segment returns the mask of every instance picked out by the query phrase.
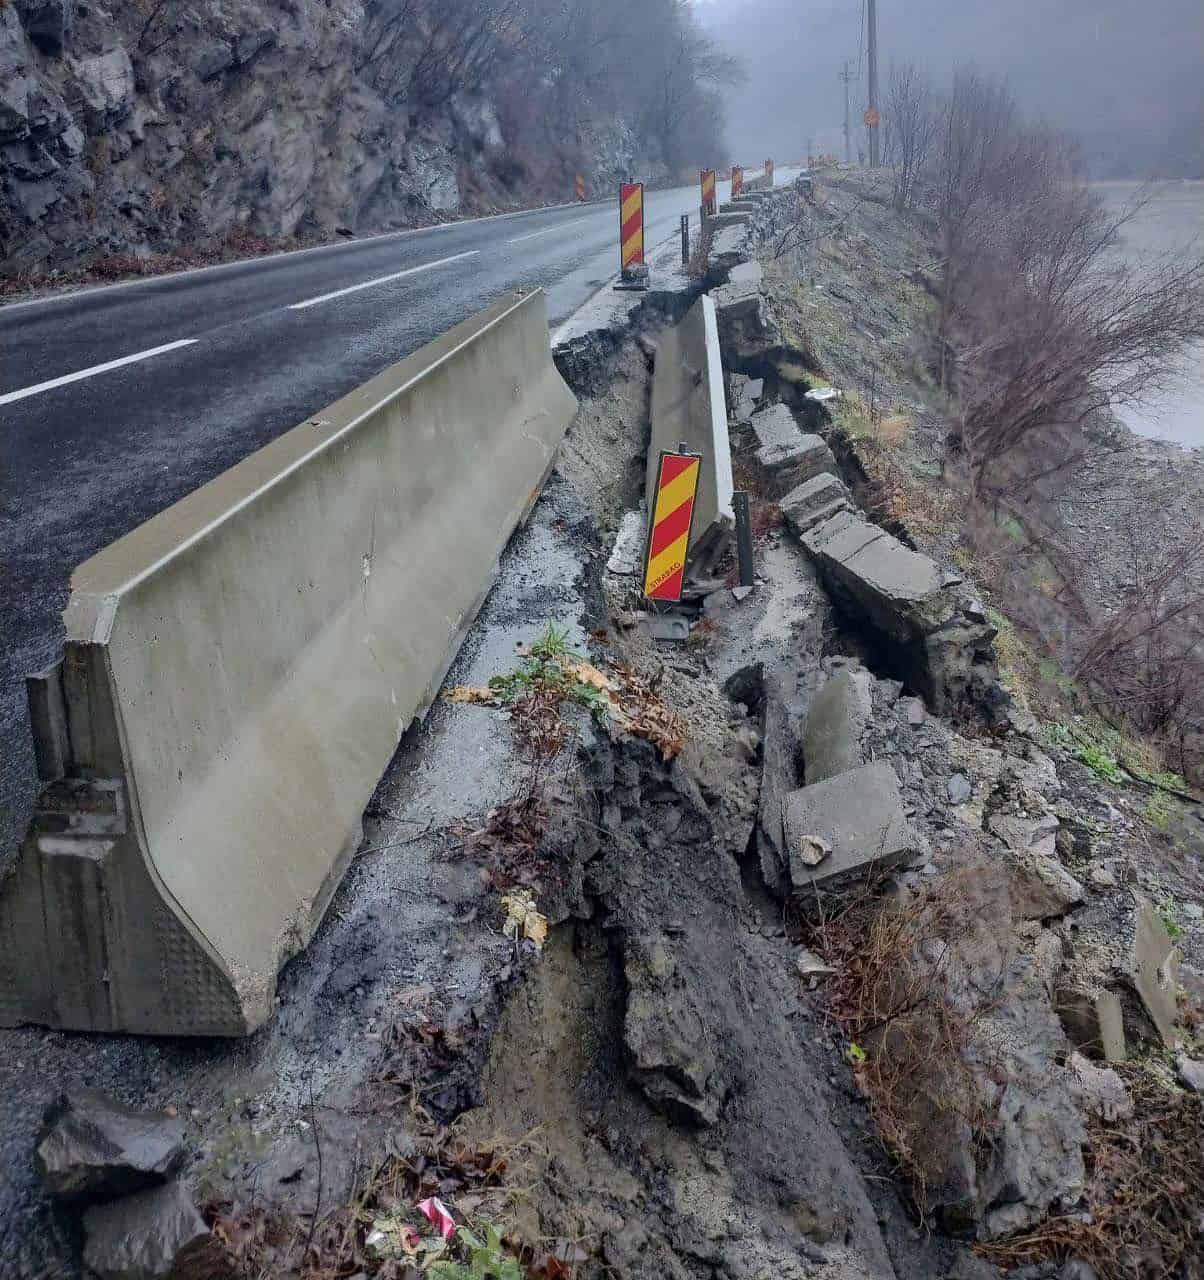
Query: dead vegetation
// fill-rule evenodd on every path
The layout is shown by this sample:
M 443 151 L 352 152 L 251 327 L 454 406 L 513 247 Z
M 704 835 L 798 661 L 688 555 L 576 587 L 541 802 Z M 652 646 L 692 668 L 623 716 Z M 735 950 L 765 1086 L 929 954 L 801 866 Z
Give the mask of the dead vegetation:
M 949 1150 L 969 1144 L 972 1150 L 985 1152 L 991 1144 L 991 1114 L 965 1055 L 979 1020 L 991 1010 L 996 993 L 978 993 L 968 1005 L 949 996 L 958 963 L 957 944 L 977 927 L 993 928 L 974 886 L 979 868 L 967 867 L 941 877 L 924 890 L 883 901 L 870 884 L 834 914 L 805 921 L 801 935 L 835 971 L 826 984 L 829 1014 L 848 1042 L 847 1052 L 857 1086 L 866 1098 L 879 1139 L 909 1185 L 918 1211 L 927 1220 L 947 1198 L 933 1182 L 934 1171 L 945 1166 Z
M 391 1143 L 396 1149 L 363 1173 L 349 1202 L 314 1214 L 210 1203 L 205 1214 L 218 1249 L 211 1273 L 239 1280 L 352 1280 L 353 1276 L 378 1280 L 454 1280 L 461 1276 L 561 1280 L 572 1272 L 552 1251 L 534 1248 L 511 1236 L 508 1228 L 525 1193 L 515 1174 L 526 1149 L 526 1140 L 497 1142 L 477 1147 L 460 1137 L 455 1129 L 438 1125 L 414 1103 L 411 1114 L 418 1127 L 417 1137 L 405 1135 Z M 419 1208 L 432 1198 L 453 1211 L 453 1234 L 445 1240 L 435 1219 Z M 474 1258 L 479 1258 L 477 1271 L 469 1269 Z M 469 1241 L 487 1247 L 476 1251 Z
M 1136 1116 L 1125 1121 L 1090 1120 L 1087 1159 L 1086 1211 L 1052 1217 L 1032 1229 L 1004 1241 L 979 1247 L 980 1254 L 1008 1269 L 1026 1264 L 1077 1257 L 1085 1260 L 1102 1280 L 1169 1280 L 1173 1277 L 1199 1278 L 1204 1250 L 1204 1097 L 1171 1088 L 1149 1064 L 1116 1064 L 1136 1105 Z

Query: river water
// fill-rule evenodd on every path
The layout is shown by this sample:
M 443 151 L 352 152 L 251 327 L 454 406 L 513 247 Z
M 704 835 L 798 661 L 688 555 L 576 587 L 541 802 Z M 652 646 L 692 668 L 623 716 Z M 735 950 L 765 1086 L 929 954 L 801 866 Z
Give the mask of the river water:
M 1204 253 L 1204 181 L 1172 181 L 1158 184 L 1152 191 L 1150 203 L 1122 231 L 1121 253 L 1132 263 L 1151 263 L 1166 255 L 1184 252 Z M 1204 448 L 1204 343 L 1185 353 L 1175 384 L 1155 395 L 1139 408 L 1118 409 L 1118 415 L 1132 430 L 1144 436 L 1174 441 L 1191 447 Z M 1139 184 L 1127 182 L 1108 182 L 1095 185 L 1111 207 L 1120 207 L 1139 193 Z

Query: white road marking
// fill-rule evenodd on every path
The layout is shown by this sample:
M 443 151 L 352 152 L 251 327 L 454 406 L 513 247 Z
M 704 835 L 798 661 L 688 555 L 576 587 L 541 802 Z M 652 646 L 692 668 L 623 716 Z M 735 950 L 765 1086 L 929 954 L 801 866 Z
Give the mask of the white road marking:
M 0 405 L 11 403 L 69 384 L 80 381 L 128 365 L 149 359 L 162 354 L 195 344 L 199 339 L 184 339 L 146 350 L 5 394 L 0 394 Z
M 296 310 L 305 309 L 361 290 L 373 287 L 422 272 L 479 254 L 479 249 L 458 254 L 367 281 L 290 305 L 287 309 Z
M 567 228 L 585 221 L 590 220 L 589 218 L 578 218 L 565 223 L 560 223 L 555 226 L 531 233 L 510 239 L 507 243 L 515 243 L 537 237 Z

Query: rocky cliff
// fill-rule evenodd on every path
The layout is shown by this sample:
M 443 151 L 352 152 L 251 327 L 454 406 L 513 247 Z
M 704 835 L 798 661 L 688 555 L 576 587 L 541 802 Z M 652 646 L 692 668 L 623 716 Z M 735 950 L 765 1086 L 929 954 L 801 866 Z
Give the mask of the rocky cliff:
M 451 94 L 436 107 L 409 100 L 373 58 L 373 5 L 356 0 L 140 0 L 106 6 L 87 0 L 0 0 L 0 276 L 33 274 L 111 253 L 139 253 L 220 242 L 239 235 L 289 236 L 404 226 L 461 211 L 571 198 L 572 172 L 581 165 L 596 188 L 635 162 L 633 135 L 620 120 L 582 128 L 558 139 L 547 121 L 508 129 L 489 89 Z

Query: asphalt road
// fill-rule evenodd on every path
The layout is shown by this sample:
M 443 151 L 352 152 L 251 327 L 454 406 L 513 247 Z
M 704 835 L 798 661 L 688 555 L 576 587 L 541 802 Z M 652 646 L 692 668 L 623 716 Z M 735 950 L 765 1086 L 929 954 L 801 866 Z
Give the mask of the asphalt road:
M 60 618 L 72 569 L 100 548 L 510 289 L 527 285 L 547 288 L 553 326 L 568 316 L 617 271 L 617 208 L 610 201 L 457 223 L 0 307 L 0 866 L 4 865 L 26 825 L 36 791 L 22 677 L 52 663 L 62 646 Z M 677 232 L 681 213 L 690 211 L 696 228 L 697 188 L 690 186 L 646 196 L 646 241 L 649 248 Z

